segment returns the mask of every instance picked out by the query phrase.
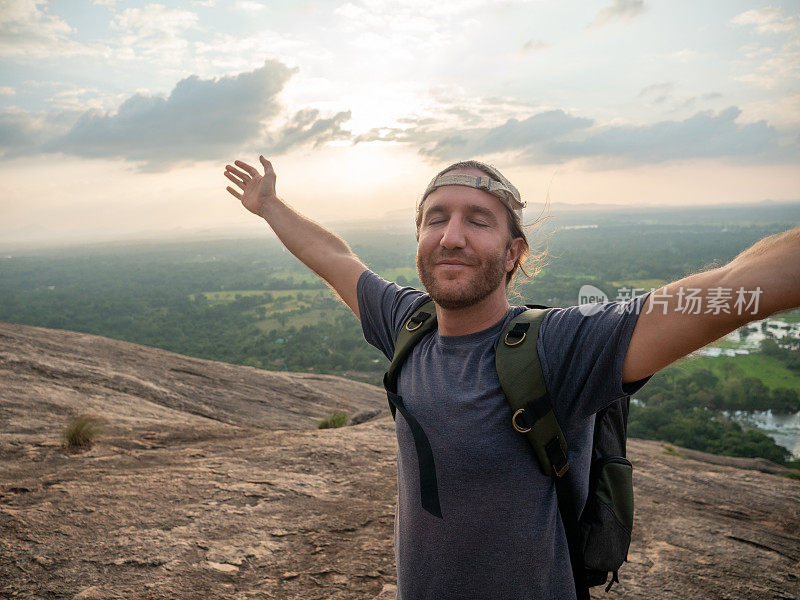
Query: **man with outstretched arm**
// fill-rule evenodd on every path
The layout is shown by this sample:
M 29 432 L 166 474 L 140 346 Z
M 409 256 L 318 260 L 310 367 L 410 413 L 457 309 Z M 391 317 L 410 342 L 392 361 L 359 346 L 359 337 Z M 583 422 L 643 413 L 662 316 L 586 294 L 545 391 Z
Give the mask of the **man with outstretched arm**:
M 407 358 L 396 385 L 408 411 L 425 430 L 436 462 L 440 515 L 421 508 L 417 453 L 408 422 L 399 414 L 395 423 L 398 446 L 398 489 L 395 540 L 399 600 L 574 599 L 579 596 L 570 568 L 570 557 L 552 478 L 542 472 L 526 439 L 510 427 L 511 413 L 498 380 L 494 359 L 499 333 L 526 307 L 510 306 L 506 294 L 510 278 L 522 267 L 529 249 L 521 223 L 522 202 L 518 190 L 495 168 L 473 160 L 448 166 L 433 179 L 417 207 L 417 271 L 427 293 L 386 281 L 370 270 L 339 237 L 293 210 L 276 195 L 273 165 L 261 156 L 264 173 L 238 160 L 224 172 L 237 188 L 226 188 L 250 211 L 264 218 L 289 250 L 329 284 L 360 320 L 366 340 L 392 359 L 396 333 L 417 308 L 432 298 L 439 327 L 424 336 Z M 570 483 L 578 499 L 586 497 L 595 414 L 638 390 L 658 370 L 744 324 L 800 305 L 800 226 L 789 231 L 764 239 L 723 267 L 698 273 L 629 300 L 600 303 L 589 310 L 576 306 L 552 309 L 541 322 L 537 347 L 546 386 L 569 447 Z M 745 311 L 720 304 L 725 290 L 749 298 Z M 714 298 L 714 310 L 694 310 L 691 299 Z

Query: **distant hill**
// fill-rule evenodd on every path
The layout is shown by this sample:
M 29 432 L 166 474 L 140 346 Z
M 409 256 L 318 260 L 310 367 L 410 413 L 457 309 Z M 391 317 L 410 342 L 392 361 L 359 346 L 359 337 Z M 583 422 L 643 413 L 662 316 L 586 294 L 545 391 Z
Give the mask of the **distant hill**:
M 392 545 L 396 489 L 394 429 L 382 389 L 330 376 L 270 372 L 185 357 L 165 351 L 84 334 L 0 323 L 0 598 L 141 599 L 394 599 L 395 571 Z M 780 475 L 787 470 L 763 460 L 732 459 L 666 447 L 658 442 L 631 440 L 628 453 L 634 465 L 636 506 L 633 542 L 620 581 L 607 596 L 599 587 L 594 598 L 680 599 L 739 598 L 797 598 L 800 573 L 800 516 L 796 508 L 800 483 Z M 106 430 L 92 450 L 70 455 L 59 447 L 59 432 L 71 412 L 88 412 L 105 418 Z M 316 421 L 339 409 L 351 414 L 378 408 L 384 413 L 361 425 L 317 431 Z

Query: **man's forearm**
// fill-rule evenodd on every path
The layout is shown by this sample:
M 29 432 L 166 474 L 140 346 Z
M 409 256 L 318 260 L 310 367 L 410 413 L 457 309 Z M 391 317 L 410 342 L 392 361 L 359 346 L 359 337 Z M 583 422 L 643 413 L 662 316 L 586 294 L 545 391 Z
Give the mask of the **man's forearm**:
M 741 286 L 750 291 L 761 288 L 758 313 L 752 316 L 751 320 L 758 320 L 775 313 L 800 307 L 800 225 L 790 230 L 764 238 L 737 256 L 725 267 L 728 272 L 725 285 L 736 290 Z
M 296 211 L 281 199 L 276 198 L 263 207 L 261 215 L 267 222 L 287 249 L 309 268 L 329 282 L 330 276 L 326 267 L 332 266 L 333 258 L 340 256 L 350 256 L 356 261 L 357 259 L 346 242 L 337 235 Z

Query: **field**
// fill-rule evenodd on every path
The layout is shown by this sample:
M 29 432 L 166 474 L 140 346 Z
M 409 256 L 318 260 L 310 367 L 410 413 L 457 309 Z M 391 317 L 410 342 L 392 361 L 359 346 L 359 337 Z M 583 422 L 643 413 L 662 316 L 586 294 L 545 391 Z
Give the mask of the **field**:
M 784 366 L 778 359 L 758 354 L 750 354 L 733 356 L 705 357 L 701 356 L 684 358 L 674 363 L 675 367 L 688 374 L 702 368 L 710 370 L 721 379 L 725 379 L 727 370 L 732 368 L 741 370 L 745 376 L 760 379 L 768 388 L 773 389 L 782 387 L 796 390 L 800 389 L 800 374 L 794 372 Z

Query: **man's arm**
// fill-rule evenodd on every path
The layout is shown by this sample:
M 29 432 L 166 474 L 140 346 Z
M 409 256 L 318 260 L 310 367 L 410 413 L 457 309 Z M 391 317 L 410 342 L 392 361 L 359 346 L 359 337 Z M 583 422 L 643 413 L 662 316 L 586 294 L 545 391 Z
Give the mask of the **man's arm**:
M 752 321 L 762 319 L 772 314 L 800 307 L 800 226 L 783 233 L 764 238 L 722 267 L 689 276 L 665 286 L 651 293 L 643 307 L 632 336 L 623 365 L 622 377 L 623 383 L 636 381 L 652 374 L 693 351 Z M 691 302 L 687 297 L 691 290 L 700 290 L 693 295 L 701 298 L 699 313 L 694 315 L 696 305 L 688 306 Z M 721 298 L 728 297 L 727 312 L 714 308 L 712 297 Z M 740 295 L 739 289 L 744 302 L 736 307 L 735 303 Z
M 241 189 L 243 194 L 227 186 L 228 191 L 242 202 L 248 210 L 264 218 L 288 250 L 326 282 L 360 319 L 356 290 L 357 282 L 361 273 L 368 268 L 351 250 L 345 241 L 320 225 L 297 212 L 277 197 L 275 189 L 276 177 L 272 164 L 261 155 L 260 159 L 265 171 L 262 177 L 254 167 L 240 161 L 234 161 L 240 170 L 226 164 L 225 175 Z

